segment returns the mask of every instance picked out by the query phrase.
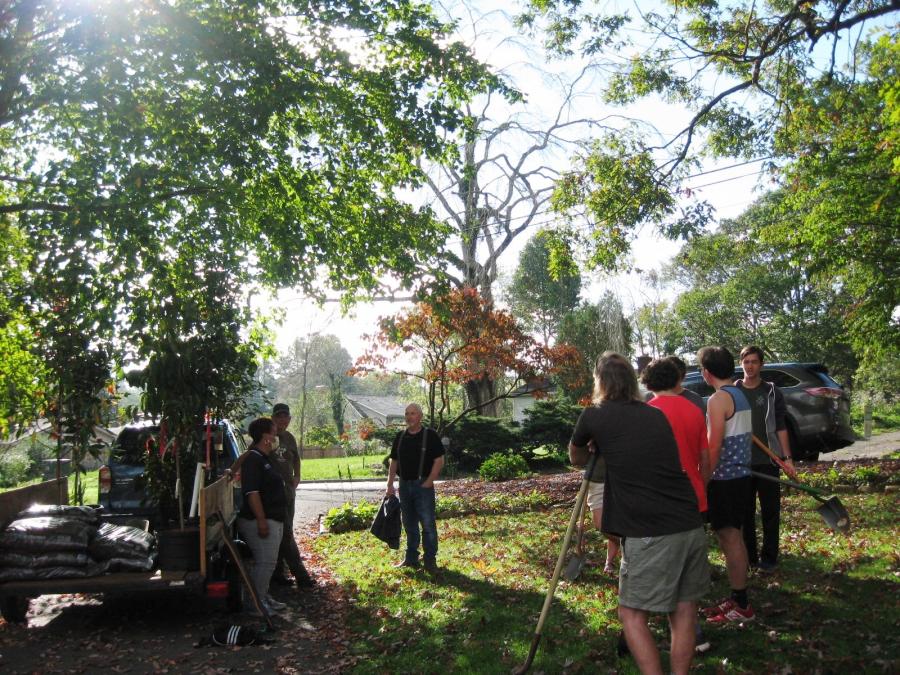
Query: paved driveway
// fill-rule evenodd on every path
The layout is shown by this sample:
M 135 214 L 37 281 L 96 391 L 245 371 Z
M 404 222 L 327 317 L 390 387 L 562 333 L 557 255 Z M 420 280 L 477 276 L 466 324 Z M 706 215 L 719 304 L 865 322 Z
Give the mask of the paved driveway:
M 874 436 L 867 440 L 863 439 L 859 440 L 847 447 L 834 452 L 821 454 L 819 460 L 824 461 L 841 461 L 865 458 L 879 458 L 896 451 L 900 451 L 900 431 L 895 431 Z
M 295 521 L 299 523 L 303 523 L 316 520 L 319 515 L 324 515 L 331 508 L 350 502 L 356 503 L 361 500 L 376 501 L 383 496 L 385 491 L 386 479 L 375 481 L 308 481 L 301 482 L 296 492 Z

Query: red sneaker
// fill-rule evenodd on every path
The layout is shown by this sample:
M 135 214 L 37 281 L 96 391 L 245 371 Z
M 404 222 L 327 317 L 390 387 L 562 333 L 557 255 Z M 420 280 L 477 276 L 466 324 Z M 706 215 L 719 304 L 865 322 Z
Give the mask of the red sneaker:
M 717 604 L 709 607 L 704 608 L 700 611 L 704 616 L 708 618 L 723 614 L 730 610 L 733 607 L 737 605 L 734 600 L 730 598 L 725 598 Z
M 707 621 L 713 625 L 721 625 L 730 622 L 749 622 L 755 620 L 755 613 L 750 605 L 745 608 L 741 608 L 735 603 L 729 610 L 712 617 L 707 617 Z

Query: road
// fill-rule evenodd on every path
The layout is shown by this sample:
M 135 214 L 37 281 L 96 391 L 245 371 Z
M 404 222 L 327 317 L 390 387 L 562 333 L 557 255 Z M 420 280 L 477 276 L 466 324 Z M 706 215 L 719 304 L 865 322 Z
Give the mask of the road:
M 895 431 L 874 436 L 868 440 L 859 440 L 847 447 L 837 451 L 820 455 L 820 461 L 843 461 L 864 458 L 880 458 L 893 452 L 900 451 L 900 431 Z
M 316 520 L 320 515 L 324 515 L 331 508 L 349 501 L 355 503 L 363 499 L 376 502 L 384 495 L 385 479 L 362 481 L 329 481 L 301 482 L 296 493 L 296 523 L 305 523 Z M 896 451 L 900 451 L 900 430 L 876 436 L 869 440 L 860 440 L 841 450 L 821 455 L 820 461 L 846 461 L 864 458 L 879 458 Z

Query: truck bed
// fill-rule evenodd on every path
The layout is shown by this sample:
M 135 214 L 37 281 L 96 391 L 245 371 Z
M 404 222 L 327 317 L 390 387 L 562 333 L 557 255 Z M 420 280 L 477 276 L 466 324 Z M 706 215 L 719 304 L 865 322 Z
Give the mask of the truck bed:
M 196 571 L 163 571 L 158 570 L 147 572 L 123 572 L 111 573 L 90 577 L 0 582 L 0 597 L 16 596 L 31 597 L 48 594 L 101 593 L 113 592 L 122 593 L 167 589 L 180 590 L 198 589 L 203 586 L 205 577 Z

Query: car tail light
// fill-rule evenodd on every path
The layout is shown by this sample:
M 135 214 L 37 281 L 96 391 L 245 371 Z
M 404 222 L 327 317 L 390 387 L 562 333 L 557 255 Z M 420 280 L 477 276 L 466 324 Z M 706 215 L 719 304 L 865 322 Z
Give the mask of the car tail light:
M 840 399 L 843 395 L 843 390 L 831 387 L 815 387 L 803 389 L 806 393 L 812 396 L 833 399 Z
M 110 470 L 108 466 L 101 466 L 98 473 L 99 485 L 99 492 L 102 494 L 107 494 L 110 492 L 112 480 Z

